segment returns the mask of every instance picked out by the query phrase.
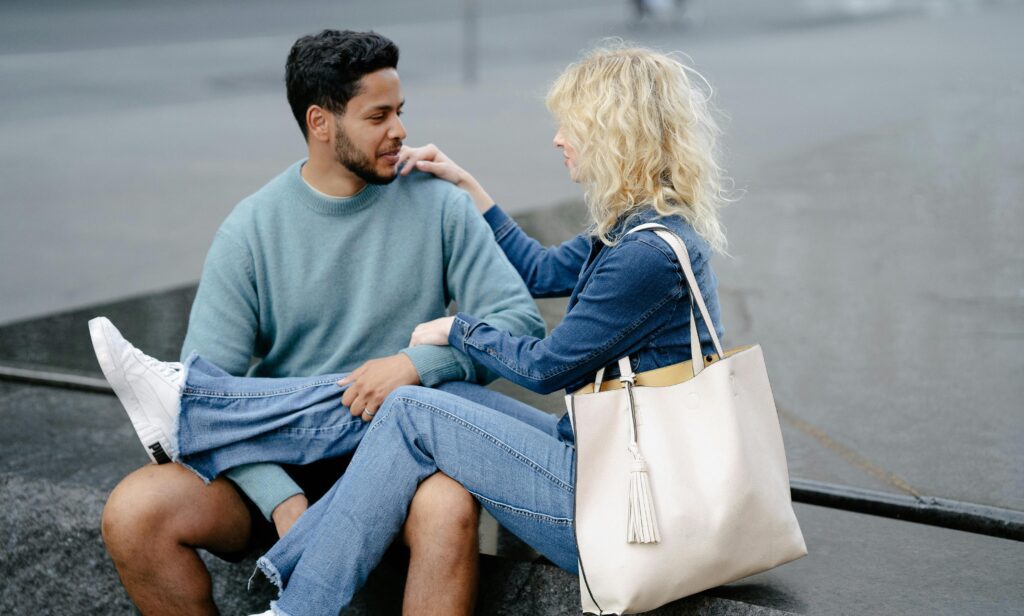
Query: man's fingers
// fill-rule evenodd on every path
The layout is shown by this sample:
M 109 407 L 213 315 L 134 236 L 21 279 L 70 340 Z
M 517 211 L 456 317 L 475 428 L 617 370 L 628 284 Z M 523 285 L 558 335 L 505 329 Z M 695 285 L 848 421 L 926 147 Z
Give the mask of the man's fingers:
M 367 368 L 367 364 L 365 363 L 360 366 L 345 376 L 336 383 L 340 386 L 343 386 L 351 384 L 355 382 L 366 373 Z
M 342 396 L 342 404 L 347 407 L 351 409 L 354 405 L 356 401 L 359 396 L 359 390 L 358 385 L 354 385 L 344 392 Z
M 350 414 L 354 416 L 359 416 L 363 411 L 366 407 L 366 402 L 363 398 L 358 398 L 351 403 L 348 407 L 350 410 Z
M 364 411 L 368 409 L 372 412 L 380 406 L 383 400 L 383 397 L 378 389 L 368 389 L 357 384 L 345 392 L 342 398 L 342 404 L 349 408 L 350 414 L 354 416 L 358 416 L 362 415 Z
M 362 396 L 354 403 L 354 408 L 350 411 L 354 415 L 358 415 L 365 422 L 370 421 L 376 413 L 377 409 L 379 409 L 379 402 L 375 402 L 371 396 Z

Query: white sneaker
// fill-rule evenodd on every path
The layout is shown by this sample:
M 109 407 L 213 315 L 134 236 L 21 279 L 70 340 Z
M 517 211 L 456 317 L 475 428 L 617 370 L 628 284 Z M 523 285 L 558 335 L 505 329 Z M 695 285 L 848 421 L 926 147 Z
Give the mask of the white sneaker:
M 159 464 L 170 463 L 179 454 L 176 430 L 184 381 L 184 371 L 181 363 L 162 362 L 146 355 L 129 343 L 106 317 L 98 317 L 88 321 L 93 346 L 102 371 L 127 412 L 134 427 L 151 460 Z
M 264 612 L 263 613 L 251 615 L 252 616 L 275 616 L 273 610 L 268 610 Z

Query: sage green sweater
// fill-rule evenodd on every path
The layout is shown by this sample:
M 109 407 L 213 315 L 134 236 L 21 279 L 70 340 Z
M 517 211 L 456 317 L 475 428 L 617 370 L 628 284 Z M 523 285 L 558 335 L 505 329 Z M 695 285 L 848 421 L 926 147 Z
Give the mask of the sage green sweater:
M 306 376 L 350 371 L 367 360 L 402 352 L 409 356 L 426 386 L 453 380 L 485 382 L 495 378 L 452 347 L 407 347 L 412 330 L 419 323 L 446 315 L 450 303 L 516 335 L 544 336 L 544 324 L 520 277 L 504 256 L 468 194 L 433 176 L 416 172 L 386 185 L 369 185 L 350 198 L 331 198 L 312 189 L 300 176 L 301 160 L 237 205 L 216 233 L 205 263 L 182 351 L 183 360 L 193 349 L 231 374 L 267 377 Z M 227 474 L 253 501 L 268 519 L 275 506 L 301 490 L 279 465 L 257 464 L 232 469 Z

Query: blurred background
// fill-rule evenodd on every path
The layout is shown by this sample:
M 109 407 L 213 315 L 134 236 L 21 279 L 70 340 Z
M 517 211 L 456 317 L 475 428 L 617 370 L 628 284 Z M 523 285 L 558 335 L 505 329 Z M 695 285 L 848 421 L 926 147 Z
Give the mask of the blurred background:
M 583 49 L 606 36 L 618 36 L 660 49 L 684 51 L 714 87 L 722 125 L 725 164 L 744 196 L 725 212 L 731 255 L 716 258 L 728 347 L 758 341 L 765 350 L 785 433 L 793 476 L 899 494 L 930 495 L 1024 511 L 1024 62 L 1024 7 L 1020 3 L 973 0 L 731 0 L 652 1 L 642 16 L 632 2 L 600 0 L 269 1 L 5 1 L 0 6 L 0 322 L 10 333 L 40 317 L 195 284 L 214 231 L 233 205 L 304 154 L 304 144 L 285 101 L 282 66 L 296 37 L 327 27 L 377 30 L 399 44 L 410 145 L 434 142 L 476 175 L 501 204 L 553 243 L 581 229 L 581 193 L 566 177 L 542 100 L 547 86 Z M 54 328 L 0 339 L 0 363 L 97 374 L 80 319 L 68 334 Z M 159 313 L 182 332 L 188 302 Z M 560 306 L 547 302 L 544 315 L 556 321 Z M 143 336 L 148 321 L 125 333 Z M 559 409 L 557 395 L 543 405 Z

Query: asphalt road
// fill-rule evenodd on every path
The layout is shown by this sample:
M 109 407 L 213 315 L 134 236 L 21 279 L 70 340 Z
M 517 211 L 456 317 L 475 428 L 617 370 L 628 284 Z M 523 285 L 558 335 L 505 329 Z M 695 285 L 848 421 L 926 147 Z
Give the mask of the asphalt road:
M 516 212 L 537 211 L 580 198 L 549 142 L 554 129 L 540 102 L 547 83 L 591 41 L 615 34 L 688 53 L 713 84 L 723 116 L 726 163 L 746 195 L 726 213 L 733 257 L 718 259 L 728 344 L 762 342 L 783 416 L 793 475 L 884 490 L 918 492 L 1024 510 L 1024 348 L 1024 146 L 1021 141 L 1024 100 L 1024 9 L 1016 3 L 877 1 L 696 2 L 684 23 L 629 27 L 625 2 L 481 4 L 478 83 L 461 82 L 461 2 L 406 2 L 311 3 L 304 9 L 270 3 L 3 3 L 0 11 L 0 323 L 195 281 L 214 229 L 236 202 L 303 153 L 302 143 L 285 104 L 281 80 L 284 55 L 296 35 L 326 26 L 373 27 L 400 42 L 411 143 L 434 141 L 477 174 L 504 206 Z

